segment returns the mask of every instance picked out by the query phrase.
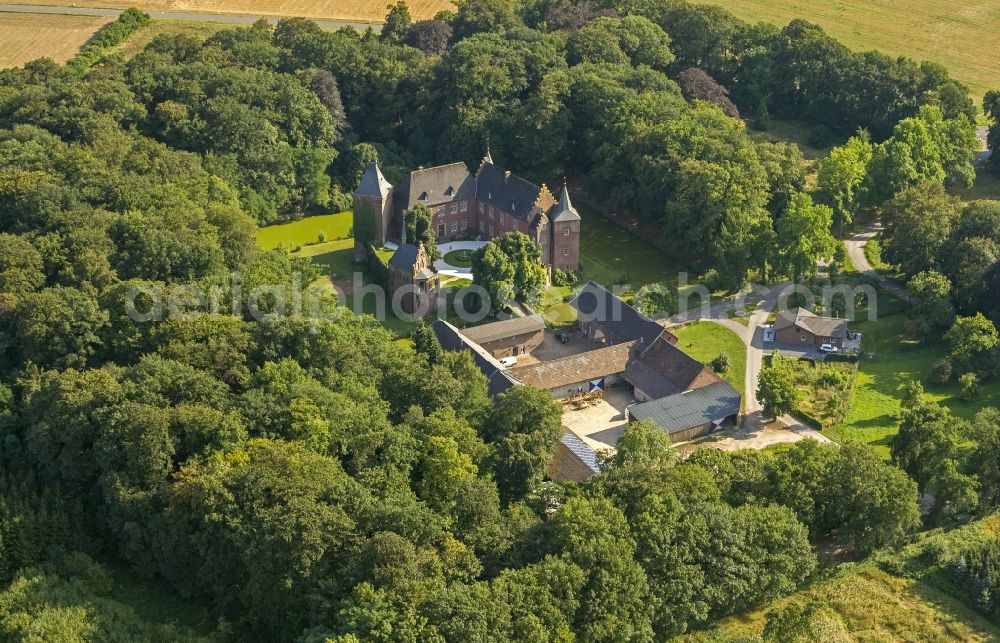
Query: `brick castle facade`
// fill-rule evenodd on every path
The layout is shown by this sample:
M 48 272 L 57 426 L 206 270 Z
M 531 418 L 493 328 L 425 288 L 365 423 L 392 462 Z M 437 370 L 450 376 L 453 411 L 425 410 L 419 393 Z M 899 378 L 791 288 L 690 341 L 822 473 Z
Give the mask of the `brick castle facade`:
M 433 229 L 438 243 L 461 239 L 477 239 L 488 240 L 509 232 L 522 232 L 541 246 L 543 264 L 556 269 L 579 271 L 580 216 L 572 204 L 566 186 L 557 200 L 545 185 L 538 186 L 495 165 L 488 152 L 474 175 L 463 162 L 412 171 L 402 186 L 394 187 L 386 180 L 375 162 L 369 163 L 354 194 L 354 227 L 356 239 L 363 229 L 373 246 L 380 247 L 387 242 L 402 243 L 403 212 L 421 203 L 430 209 L 433 219 Z M 355 247 L 355 260 L 363 261 L 366 253 L 364 241 L 359 239 Z

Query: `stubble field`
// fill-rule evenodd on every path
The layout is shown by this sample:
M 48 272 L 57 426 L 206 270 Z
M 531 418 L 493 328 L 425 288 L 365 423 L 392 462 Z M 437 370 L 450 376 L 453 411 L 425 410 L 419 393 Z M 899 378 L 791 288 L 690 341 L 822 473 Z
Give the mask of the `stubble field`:
M 111 20 L 107 17 L 19 14 L 5 14 L 0 14 L 0 68 L 20 66 L 29 61 L 46 56 L 60 63 L 72 58 L 94 34 Z

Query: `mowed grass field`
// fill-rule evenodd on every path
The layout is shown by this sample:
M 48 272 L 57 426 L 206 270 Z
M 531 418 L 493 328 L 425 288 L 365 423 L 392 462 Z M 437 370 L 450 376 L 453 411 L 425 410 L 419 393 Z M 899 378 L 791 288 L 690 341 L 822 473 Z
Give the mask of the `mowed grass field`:
M 105 7 L 126 8 L 133 6 L 150 12 L 165 11 L 221 13 L 263 15 L 280 17 L 291 16 L 302 16 L 316 19 L 382 23 L 386 14 L 390 0 L 131 0 L 75 0 L 71 3 L 64 0 L 39 0 L 35 4 L 52 5 L 70 5 L 84 7 Z M 451 0 L 407 0 L 412 17 L 416 20 L 432 18 L 438 12 L 444 10 L 454 11 L 455 7 Z
M 1000 29 L 1000 3 L 995 0 L 970 0 L 963 2 L 948 0 L 839 0 L 835 2 L 822 2 L 815 0 L 703 0 L 708 3 L 723 6 L 741 18 L 753 22 L 765 21 L 783 25 L 796 18 L 802 18 L 820 25 L 832 36 L 854 50 L 878 50 L 894 56 L 904 55 L 919 60 L 929 60 L 944 65 L 952 76 L 968 85 L 980 110 L 982 96 L 991 89 L 1000 89 L 1000 56 L 997 52 L 997 34 Z
M 83 45 L 111 20 L 109 17 L 0 13 L 0 68 L 17 67 L 29 61 L 42 57 L 48 57 L 60 63 L 65 62 L 77 54 Z
M 281 246 L 291 249 L 297 246 L 303 246 L 320 242 L 319 236 L 322 232 L 326 242 L 348 239 L 354 216 L 350 211 L 338 213 L 306 217 L 292 222 L 258 228 L 256 233 L 258 245 L 263 249 L 268 250 Z

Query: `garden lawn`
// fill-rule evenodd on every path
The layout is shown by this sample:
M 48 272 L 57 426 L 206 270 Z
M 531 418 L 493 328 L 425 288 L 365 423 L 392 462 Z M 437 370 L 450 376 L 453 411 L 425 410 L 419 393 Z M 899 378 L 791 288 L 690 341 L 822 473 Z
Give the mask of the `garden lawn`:
M 257 243 L 263 250 L 269 250 L 281 246 L 291 249 L 309 244 L 319 243 L 320 232 L 325 233 L 325 241 L 348 240 L 351 235 L 353 216 L 351 212 L 341 212 L 341 213 L 311 216 L 295 221 L 258 228 L 257 233 Z
M 741 338 L 730 330 L 718 324 L 707 321 L 700 321 L 691 324 L 669 329 L 679 338 L 677 346 L 690 356 L 706 364 L 710 362 L 724 350 L 730 357 L 730 368 L 721 376 L 727 381 L 743 396 L 745 391 L 746 347 Z
M 606 287 L 616 284 L 628 284 L 633 292 L 647 284 L 658 283 L 677 284 L 678 273 L 688 269 L 672 257 L 667 252 L 644 240 L 637 237 L 627 230 L 617 225 L 585 205 L 577 205 L 581 218 L 580 258 L 582 269 L 580 284 L 592 280 Z
M 460 268 L 468 268 L 472 266 L 472 258 L 474 251 L 466 249 L 462 250 L 454 250 L 445 254 L 442 259 L 449 265 Z

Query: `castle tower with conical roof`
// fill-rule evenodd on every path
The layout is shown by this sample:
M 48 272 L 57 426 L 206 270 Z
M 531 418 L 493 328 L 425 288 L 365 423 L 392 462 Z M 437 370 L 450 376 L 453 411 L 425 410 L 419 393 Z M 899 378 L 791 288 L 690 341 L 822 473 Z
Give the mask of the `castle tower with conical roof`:
M 394 187 L 384 178 L 376 161 L 372 161 L 367 165 L 357 188 L 353 193 L 353 226 L 355 242 L 354 255 L 355 262 L 362 262 L 367 260 L 366 246 L 370 244 L 377 248 L 383 247 L 387 239 L 389 226 L 393 211 L 392 195 Z
M 564 180 L 564 185 L 559 200 L 552 208 L 549 215 L 552 238 L 552 250 L 550 261 L 553 268 L 557 269 L 578 271 L 580 259 L 579 244 L 581 217 L 571 201 L 567 185 Z

